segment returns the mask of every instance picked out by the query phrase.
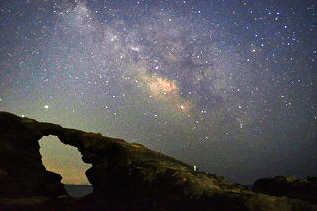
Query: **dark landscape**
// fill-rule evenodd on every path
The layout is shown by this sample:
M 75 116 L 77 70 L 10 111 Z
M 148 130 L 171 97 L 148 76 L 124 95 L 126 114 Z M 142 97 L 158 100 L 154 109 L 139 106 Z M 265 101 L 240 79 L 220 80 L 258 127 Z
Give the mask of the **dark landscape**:
M 116 211 L 291 211 L 317 211 L 317 0 L 281 0 L 275 1 L 253 0 L 0 0 L 0 210 L 91 211 L 95 210 Z
M 278 211 L 295 210 L 317 210 L 317 177 L 309 176 L 306 181 L 293 176 L 289 177 L 279 176 L 272 178 L 261 179 L 255 182 L 251 191 L 245 186 L 228 181 L 222 177 L 202 171 L 195 171 L 193 166 L 163 154 L 151 150 L 138 143 L 129 143 L 123 140 L 103 136 L 99 133 L 86 132 L 74 129 L 69 129 L 53 123 L 39 122 L 33 119 L 23 118 L 7 112 L 0 112 L 0 210 L 136 210 L 238 210 L 274 210 Z M 42 162 L 38 140 L 47 135 L 57 136 L 62 143 L 71 145 L 76 147 L 82 155 L 83 162 L 92 164 L 91 168 L 86 171 L 86 175 L 93 188 L 93 192 L 85 196 L 76 197 L 73 191 L 79 193 L 76 186 L 66 186 L 67 192 L 65 186 L 61 183 L 62 177 L 58 174 L 46 170 Z

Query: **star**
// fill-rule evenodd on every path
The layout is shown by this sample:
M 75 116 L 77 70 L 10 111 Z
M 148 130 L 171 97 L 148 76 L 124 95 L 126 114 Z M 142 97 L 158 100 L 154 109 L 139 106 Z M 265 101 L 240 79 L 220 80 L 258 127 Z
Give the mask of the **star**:
M 255 180 L 273 172 L 278 167 L 282 173 L 294 172 L 301 175 L 316 174 L 314 162 L 305 162 L 317 156 L 313 153 L 301 154 L 299 149 L 309 146 L 316 136 L 316 83 L 316 57 L 317 53 L 315 16 L 317 7 L 309 1 L 299 2 L 292 0 L 285 4 L 277 1 L 263 2 L 232 2 L 228 4 L 224 1 L 100 1 L 16 1 L 3 0 L 0 7 L 2 32 L 0 42 L 1 53 L 0 94 L 0 109 L 48 122 L 57 122 L 66 127 L 82 129 L 141 143 L 155 150 L 181 158 L 186 162 L 193 163 L 193 158 L 203 170 L 233 178 L 237 182 L 251 183 Z M 286 158 L 291 165 L 288 170 L 283 166 L 270 166 Z M 243 169 L 245 176 L 241 175 L 240 160 L 246 160 L 248 168 Z M 265 170 L 258 169 L 259 164 L 269 167 Z M 69 158 L 63 153 L 62 165 Z M 223 163 L 230 163 L 231 168 L 227 168 Z M 249 160 L 254 154 L 260 157 Z M 46 153 L 55 154 L 47 148 Z

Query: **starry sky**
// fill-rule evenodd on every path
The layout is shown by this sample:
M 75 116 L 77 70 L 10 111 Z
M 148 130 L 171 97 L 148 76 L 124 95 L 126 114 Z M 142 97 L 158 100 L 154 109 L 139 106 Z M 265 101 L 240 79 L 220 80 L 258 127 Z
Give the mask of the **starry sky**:
M 225 0 L 184 1 L 174 0 L 149 1 L 143 0 L 85 0 L 1 0 L 0 5 L 0 109 L 40 121 L 56 123 L 65 127 L 101 133 L 107 136 L 122 138 L 129 142 L 138 142 L 153 150 L 161 152 L 196 166 L 201 170 L 223 176 L 234 183 L 251 184 L 257 179 L 279 175 L 295 175 L 300 178 L 317 173 L 317 16 L 317 1 L 280 0 L 276 1 L 241 0 L 237 1 Z M 54 136 L 40 139 L 41 151 L 44 163 L 48 169 L 62 174 L 64 183 L 83 184 L 88 183 L 83 172 L 91 165 L 84 165 L 76 148 L 63 145 Z

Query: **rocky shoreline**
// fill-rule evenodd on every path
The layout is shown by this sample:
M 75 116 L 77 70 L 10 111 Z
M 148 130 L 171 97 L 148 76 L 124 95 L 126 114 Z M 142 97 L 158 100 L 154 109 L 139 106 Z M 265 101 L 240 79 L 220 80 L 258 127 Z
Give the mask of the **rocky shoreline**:
M 278 211 L 287 210 L 317 210 L 317 186 L 316 177 L 310 177 L 306 180 L 300 180 L 293 177 L 276 177 L 272 179 L 262 179 L 255 182 L 251 191 L 243 185 L 232 183 L 213 174 L 197 171 L 190 165 L 158 152 L 153 151 L 140 144 L 127 142 L 123 140 L 103 136 L 99 133 L 92 133 L 66 128 L 56 124 L 41 122 L 27 118 L 23 118 L 7 112 L 0 112 L 0 210 L 14 210 L 18 209 L 35 210 L 251 210 L 274 210 Z M 38 142 L 43 136 L 56 135 L 62 143 L 76 147 L 82 155 L 83 162 L 92 164 L 91 168 L 86 171 L 86 175 L 93 188 L 93 193 L 79 198 L 73 198 L 68 195 L 61 181 L 62 177 L 54 172 L 47 171 L 41 160 L 40 147 Z

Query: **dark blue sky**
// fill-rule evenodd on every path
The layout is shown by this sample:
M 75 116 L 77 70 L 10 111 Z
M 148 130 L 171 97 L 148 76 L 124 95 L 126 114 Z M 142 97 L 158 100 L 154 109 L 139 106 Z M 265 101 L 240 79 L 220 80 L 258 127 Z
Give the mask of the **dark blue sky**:
M 231 181 L 248 184 L 259 178 L 280 175 L 295 175 L 301 179 L 316 172 L 317 73 L 316 14 L 317 5 L 312 1 L 116 1 L 86 1 L 23 0 L 17 1 L 0 1 L 0 109 L 43 121 L 58 123 L 62 126 L 103 133 L 103 135 L 123 138 L 129 142 L 138 142 L 150 148 L 167 154 L 197 166 L 202 170 L 224 176 Z M 71 158 L 68 152 L 49 141 L 41 143 L 43 155 L 49 169 L 62 168 Z M 71 164 L 78 170 L 81 164 Z M 55 160 L 56 154 L 63 159 Z

